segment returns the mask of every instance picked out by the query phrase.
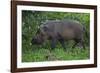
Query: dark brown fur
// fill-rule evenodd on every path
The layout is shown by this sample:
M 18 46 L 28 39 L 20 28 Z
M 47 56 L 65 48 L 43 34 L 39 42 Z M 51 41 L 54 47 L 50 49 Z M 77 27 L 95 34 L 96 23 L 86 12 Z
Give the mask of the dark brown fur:
M 75 42 L 75 43 L 72 47 L 72 48 L 76 46 L 78 44 L 76 43 L 81 43 L 81 44 L 84 48 L 83 35 L 83 28 L 81 24 L 77 21 L 71 20 L 50 20 L 48 21 L 47 21 L 39 27 L 39 28 L 35 37 L 33 37 L 32 42 L 32 44 L 41 44 L 47 40 L 50 40 L 51 42 L 51 48 L 55 48 L 57 40 L 61 43 L 63 48 L 66 48 L 65 45 L 64 41 L 70 40 L 74 40 Z

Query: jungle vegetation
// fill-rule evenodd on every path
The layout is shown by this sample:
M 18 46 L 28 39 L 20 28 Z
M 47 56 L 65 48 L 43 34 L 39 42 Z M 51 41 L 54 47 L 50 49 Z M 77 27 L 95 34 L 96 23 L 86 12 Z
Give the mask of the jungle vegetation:
M 89 37 L 90 31 L 89 31 L 90 29 L 90 14 L 88 13 L 79 13 L 63 12 L 58 12 L 42 11 L 31 11 L 23 10 L 22 13 L 22 62 L 35 62 L 48 61 L 63 60 L 80 60 L 89 59 L 89 38 L 90 36 Z M 71 48 L 73 44 L 73 41 L 66 41 L 66 50 L 65 52 L 62 47 L 58 42 L 56 48 L 51 51 L 50 50 L 51 46 L 50 48 L 50 42 L 48 41 L 44 44 L 46 45 L 37 46 L 39 45 L 30 45 L 31 41 L 33 36 L 35 36 L 38 26 L 40 25 L 47 20 L 65 20 L 67 19 L 76 20 L 80 22 L 86 29 L 86 33 L 88 33 L 87 37 L 85 33 L 84 34 L 85 45 L 87 47 L 84 49 L 80 49 L 78 46 L 74 48 Z

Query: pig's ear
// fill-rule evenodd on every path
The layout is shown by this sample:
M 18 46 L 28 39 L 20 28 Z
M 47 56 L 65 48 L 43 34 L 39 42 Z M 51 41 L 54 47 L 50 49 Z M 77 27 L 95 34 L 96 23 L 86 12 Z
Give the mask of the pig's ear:
M 43 28 L 44 31 L 48 31 L 49 30 L 46 26 L 44 27 Z

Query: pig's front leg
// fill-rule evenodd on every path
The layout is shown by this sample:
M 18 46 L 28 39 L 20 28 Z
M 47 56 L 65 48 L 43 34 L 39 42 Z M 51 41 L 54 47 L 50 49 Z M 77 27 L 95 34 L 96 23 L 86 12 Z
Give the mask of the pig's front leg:
M 57 46 L 56 45 L 57 40 L 55 39 L 51 39 L 51 49 L 53 49 Z

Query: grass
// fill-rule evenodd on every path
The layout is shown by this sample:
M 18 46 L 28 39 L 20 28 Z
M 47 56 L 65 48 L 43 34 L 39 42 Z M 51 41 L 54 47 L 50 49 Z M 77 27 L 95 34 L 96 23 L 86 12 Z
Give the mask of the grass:
M 33 49 L 26 51 L 28 52 L 23 52 L 22 55 L 22 62 L 34 62 L 49 61 L 64 60 L 80 60 L 89 59 L 89 49 L 88 48 L 82 49 L 79 48 L 69 49 L 64 50 L 63 48 L 56 48 L 52 50 L 48 49 L 40 48 L 39 49 L 31 50 Z

